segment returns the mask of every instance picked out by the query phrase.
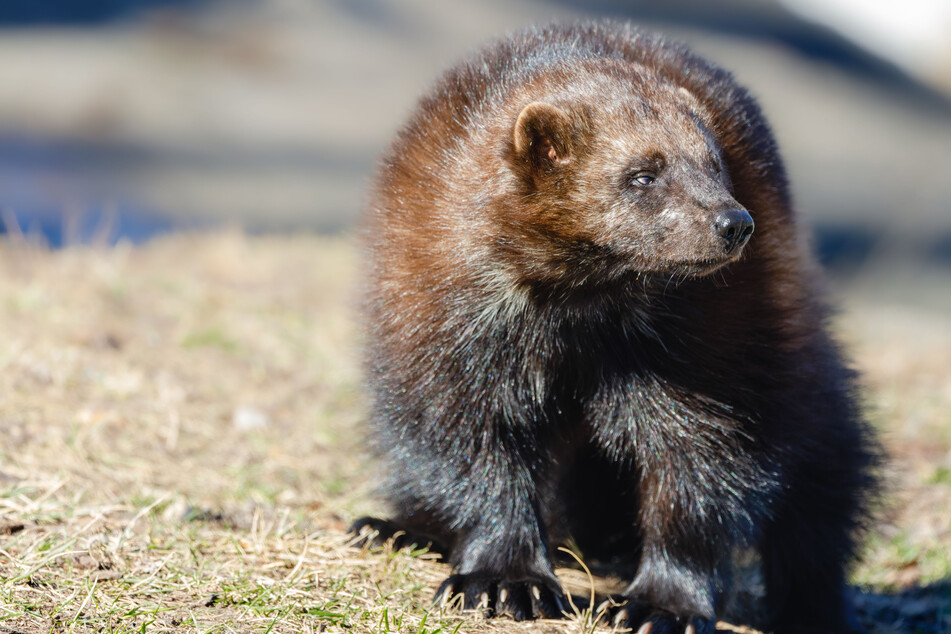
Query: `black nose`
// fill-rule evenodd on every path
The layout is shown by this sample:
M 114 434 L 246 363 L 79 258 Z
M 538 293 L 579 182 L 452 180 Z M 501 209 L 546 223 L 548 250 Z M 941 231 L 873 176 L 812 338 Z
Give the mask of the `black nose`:
M 714 226 L 716 231 L 723 240 L 725 251 L 731 253 L 739 249 L 747 243 L 754 230 L 754 221 L 747 211 L 740 209 L 732 209 L 720 213 L 715 219 Z

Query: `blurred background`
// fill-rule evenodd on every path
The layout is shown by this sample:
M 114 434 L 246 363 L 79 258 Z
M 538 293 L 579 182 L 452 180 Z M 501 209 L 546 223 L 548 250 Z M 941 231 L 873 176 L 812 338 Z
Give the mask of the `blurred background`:
M 56 247 L 76 242 L 129 240 L 139 242 L 172 230 L 238 225 L 252 232 L 316 231 L 346 234 L 357 221 L 374 161 L 420 95 L 439 72 L 488 39 L 535 22 L 606 17 L 628 19 L 671 34 L 727 68 L 759 98 L 784 152 L 797 205 L 821 258 L 836 279 L 901 302 L 911 301 L 951 312 L 951 1 L 903 0 L 902 7 L 880 0 L 669 0 L 663 3 L 628 0 L 227 0 L 3 0 L 0 9 L 0 231 L 26 234 Z

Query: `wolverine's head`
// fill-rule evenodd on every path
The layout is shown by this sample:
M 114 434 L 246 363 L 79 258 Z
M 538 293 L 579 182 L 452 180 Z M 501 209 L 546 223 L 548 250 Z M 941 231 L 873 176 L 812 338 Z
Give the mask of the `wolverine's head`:
M 574 86 L 569 79 L 560 91 L 549 88 L 543 98 L 521 105 L 511 123 L 511 139 L 506 149 L 506 158 L 518 184 L 521 205 L 531 210 L 517 218 L 559 246 L 555 257 L 583 254 L 583 261 L 611 262 L 615 268 L 638 272 L 704 276 L 738 259 L 754 232 L 753 215 L 733 197 L 732 186 L 717 137 L 692 94 L 682 88 L 604 72 L 590 72 Z

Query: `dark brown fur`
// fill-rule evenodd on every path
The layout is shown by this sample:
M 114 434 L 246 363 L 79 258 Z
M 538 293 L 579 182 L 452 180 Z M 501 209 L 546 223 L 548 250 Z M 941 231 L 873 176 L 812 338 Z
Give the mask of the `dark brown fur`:
M 438 593 L 520 618 L 559 615 L 563 598 L 551 564 L 552 547 L 571 538 L 588 561 L 611 562 L 629 575 L 628 604 L 617 616 L 634 629 L 651 620 L 654 634 L 692 627 L 710 633 L 731 586 L 731 555 L 737 547 L 753 546 L 762 554 L 771 622 L 776 631 L 845 631 L 849 627 L 843 577 L 872 477 L 873 445 L 853 403 L 852 379 L 824 328 L 825 309 L 816 290 L 816 272 L 799 239 L 780 158 L 770 131 L 753 99 L 725 72 L 675 44 L 625 26 L 602 24 L 528 30 L 493 45 L 446 74 L 420 105 L 382 160 L 367 219 L 368 291 L 365 311 L 369 384 L 374 396 L 371 439 L 388 475 L 385 491 L 395 510 L 394 523 L 365 520 L 360 525 L 411 531 L 443 546 L 455 571 Z M 717 228 L 726 210 L 755 221 L 755 232 L 745 248 Z

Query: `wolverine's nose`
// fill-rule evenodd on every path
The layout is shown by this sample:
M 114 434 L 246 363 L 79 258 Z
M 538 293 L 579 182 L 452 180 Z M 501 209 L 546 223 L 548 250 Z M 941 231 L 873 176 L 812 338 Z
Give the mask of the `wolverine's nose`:
M 718 214 L 714 222 L 714 228 L 723 240 L 725 250 L 728 254 L 735 252 L 747 243 L 754 230 L 754 221 L 747 211 L 740 209 L 731 209 Z

